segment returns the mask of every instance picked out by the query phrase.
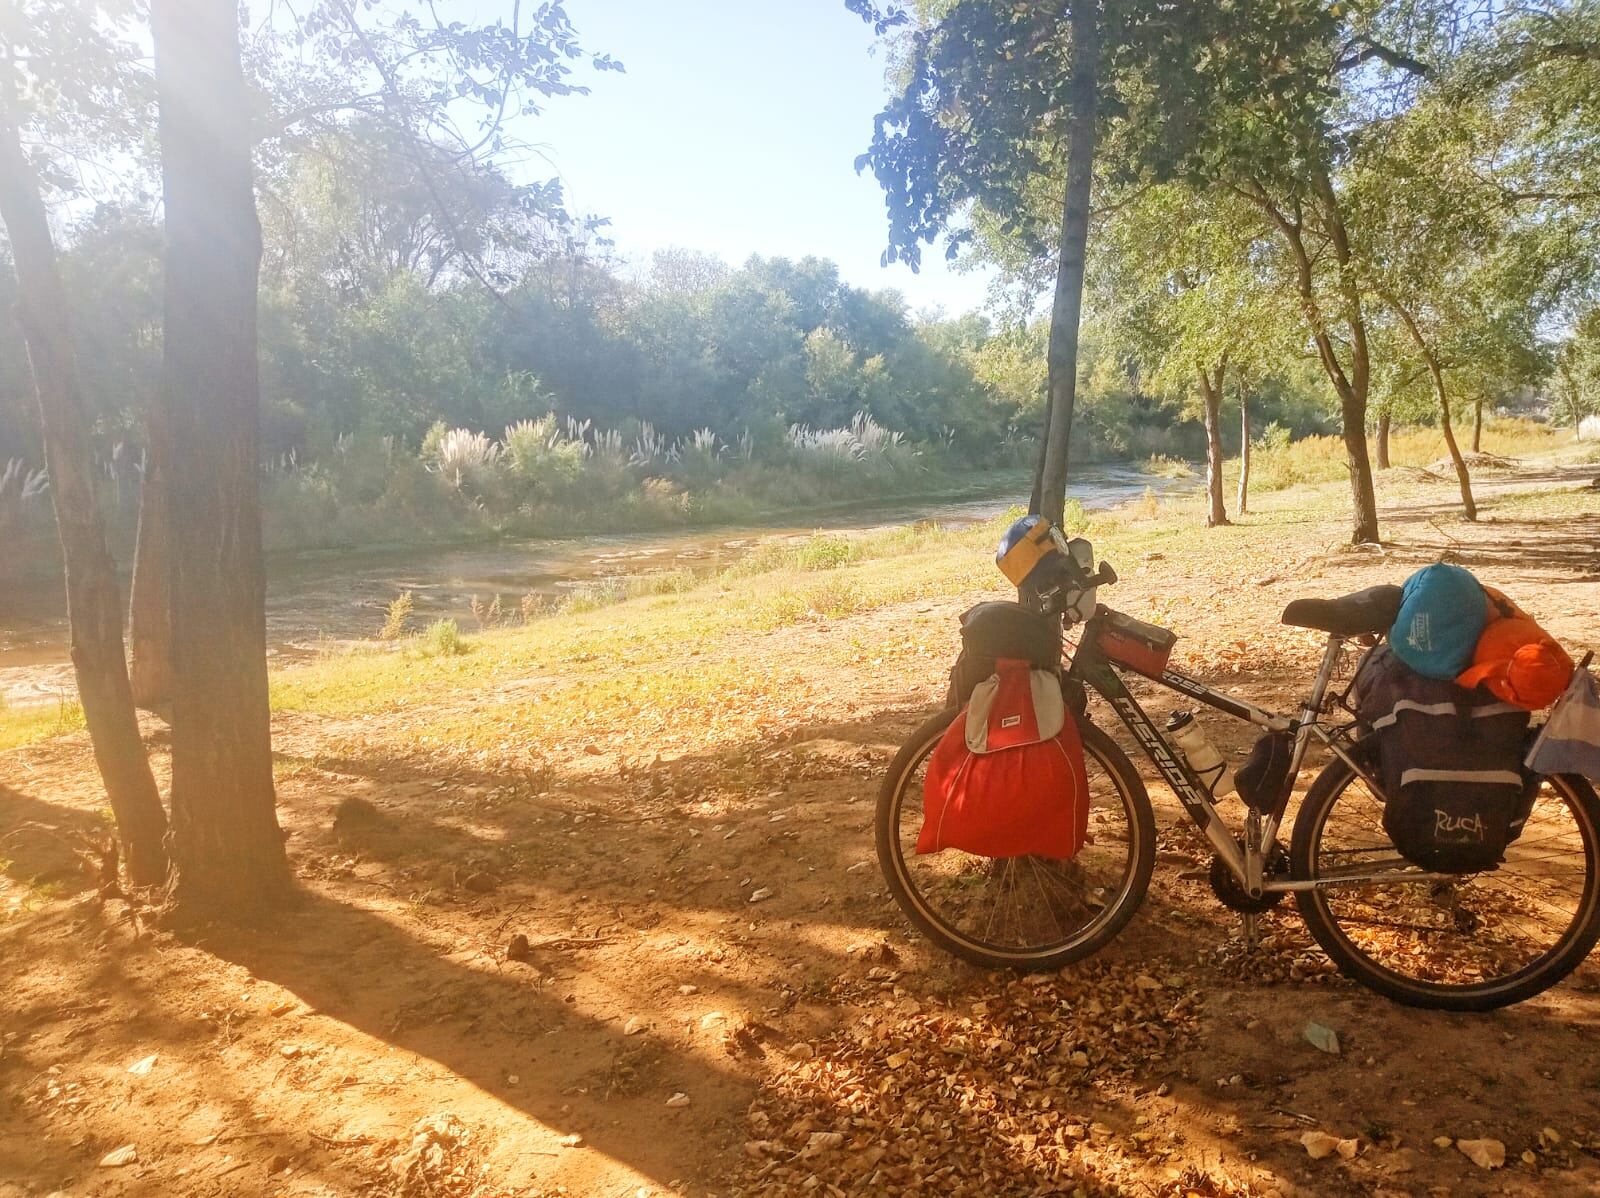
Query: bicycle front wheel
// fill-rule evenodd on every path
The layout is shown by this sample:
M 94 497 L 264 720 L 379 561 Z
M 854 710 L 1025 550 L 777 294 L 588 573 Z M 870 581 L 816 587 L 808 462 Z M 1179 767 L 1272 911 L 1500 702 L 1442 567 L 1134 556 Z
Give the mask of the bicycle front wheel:
M 1296 819 L 1291 846 L 1292 875 L 1299 880 L 1323 880 L 1327 885 L 1296 892 L 1297 905 L 1311 934 L 1345 975 L 1402 1004 L 1444 1010 L 1487 1011 L 1522 1001 L 1561 981 L 1581 963 L 1600 937 L 1600 802 L 1582 778 L 1544 777 L 1523 832 L 1496 869 L 1442 880 L 1404 863 L 1382 826 L 1383 801 L 1345 762 L 1336 759 L 1314 781 Z
M 1106 734 L 1086 722 L 1080 723 L 1089 789 L 1088 839 L 1079 853 L 1068 861 L 1036 856 L 994 859 L 950 849 L 918 857 L 915 848 L 923 817 L 923 787 L 929 758 L 957 713 L 946 709 L 919 728 L 896 756 L 881 790 L 876 813 L 876 842 L 881 868 L 893 897 L 914 925 L 945 949 L 977 965 L 1031 971 L 1051 970 L 1095 953 L 1125 926 L 1142 902 L 1155 862 L 1155 826 L 1146 790 L 1129 760 Z

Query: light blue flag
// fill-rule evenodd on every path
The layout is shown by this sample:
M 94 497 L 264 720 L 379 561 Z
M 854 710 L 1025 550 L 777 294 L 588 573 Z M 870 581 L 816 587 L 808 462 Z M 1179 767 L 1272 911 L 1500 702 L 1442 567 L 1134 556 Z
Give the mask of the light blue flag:
M 1550 717 L 1526 757 L 1526 767 L 1540 774 L 1578 774 L 1600 781 L 1600 685 L 1588 670 L 1579 668 L 1575 673 L 1568 687 L 1556 704 Z

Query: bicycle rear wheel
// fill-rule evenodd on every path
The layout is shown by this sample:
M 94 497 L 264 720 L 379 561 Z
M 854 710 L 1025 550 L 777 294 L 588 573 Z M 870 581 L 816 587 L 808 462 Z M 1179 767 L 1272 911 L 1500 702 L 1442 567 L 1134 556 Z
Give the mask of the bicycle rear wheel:
M 1297 904 L 1310 932 L 1343 973 L 1395 1001 L 1411 1006 L 1460 1011 L 1485 1011 L 1520 1002 L 1554 985 L 1580 964 L 1600 937 L 1600 803 L 1582 778 L 1545 777 L 1522 834 L 1496 869 L 1441 881 L 1403 863 L 1382 825 L 1383 800 L 1343 761 L 1334 760 L 1316 778 L 1296 818 L 1291 845 L 1292 877 L 1330 880 L 1340 872 L 1379 871 L 1383 880 L 1330 885 L 1296 893 Z
M 1096 952 L 1125 926 L 1142 902 L 1155 862 L 1155 826 L 1146 790 L 1130 762 L 1110 738 L 1085 721 L 1080 723 L 1090 795 L 1088 841 L 1078 855 L 1066 862 L 1038 856 L 992 859 L 949 849 L 919 857 L 914 851 L 923 816 L 923 785 L 929 758 L 957 712 L 945 710 L 920 727 L 900 750 L 881 789 L 876 814 L 876 840 L 880 865 L 890 891 L 909 919 L 939 946 L 977 965 L 1030 971 L 1055 969 Z

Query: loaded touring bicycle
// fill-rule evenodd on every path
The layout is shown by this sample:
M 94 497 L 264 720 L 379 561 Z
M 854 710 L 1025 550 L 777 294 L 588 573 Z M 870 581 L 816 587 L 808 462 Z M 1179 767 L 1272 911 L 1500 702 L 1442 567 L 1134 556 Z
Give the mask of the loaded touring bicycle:
M 950 702 L 906 741 L 883 784 L 876 812 L 877 851 L 888 886 L 909 920 L 941 947 L 981 966 L 1051 970 L 1096 953 L 1129 923 L 1145 896 L 1157 853 L 1154 813 L 1142 778 L 1113 739 L 1090 720 L 1088 692 L 1101 697 L 1176 796 L 1213 851 L 1209 882 L 1222 905 L 1241 914 L 1253 941 L 1256 917 L 1292 896 L 1311 934 L 1343 973 L 1398 1002 L 1443 1010 L 1486 1010 L 1521 1001 L 1559 982 L 1582 962 L 1600 936 L 1600 802 L 1581 776 L 1521 774 L 1516 824 L 1491 864 L 1429 868 L 1398 850 L 1384 815 L 1393 798 L 1377 759 L 1373 721 L 1363 716 L 1358 693 L 1395 618 L 1399 587 L 1380 587 L 1335 599 L 1297 599 L 1284 610 L 1283 622 L 1327 634 L 1321 663 L 1297 712 L 1272 712 L 1169 667 L 1174 634 L 1098 604 L 1096 589 L 1118 581 L 1110 565 L 1094 566 L 1091 546 L 1045 525 L 1027 532 L 1043 567 L 1028 561 L 1021 603 L 984 604 L 964 616 L 964 652 L 953 673 Z M 1032 852 L 988 856 L 952 847 L 926 851 L 940 746 L 960 740 L 959 720 L 977 679 L 1022 656 L 1058 679 L 1073 745 L 1081 742 L 1083 794 L 1062 799 L 1080 803 L 1081 836 L 1069 856 Z M 1130 675 L 1261 730 L 1249 760 L 1235 776 L 1222 765 L 1187 712 L 1158 727 L 1128 688 Z M 1328 758 L 1303 794 L 1286 838 L 1291 797 L 1313 749 Z M 1236 828 L 1218 808 L 1232 788 L 1243 804 Z

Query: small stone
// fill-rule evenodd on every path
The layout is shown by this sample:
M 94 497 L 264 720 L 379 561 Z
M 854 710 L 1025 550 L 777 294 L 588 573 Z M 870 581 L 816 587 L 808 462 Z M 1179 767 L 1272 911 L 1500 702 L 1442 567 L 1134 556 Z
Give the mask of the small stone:
M 1340 1055 L 1341 1049 L 1338 1035 L 1333 1029 L 1315 1021 L 1309 1021 L 1303 1031 L 1303 1037 L 1315 1048 L 1330 1055 Z
M 521 933 L 516 933 L 509 937 L 506 948 L 506 959 L 513 961 L 526 961 L 532 955 L 531 944 L 527 936 Z
M 583 1146 L 584 1142 L 584 1138 L 581 1134 L 573 1133 L 561 1137 L 558 1142 L 561 1147 L 575 1149 Z
M 628 1018 L 624 1025 L 623 1030 L 624 1035 L 630 1036 L 644 1032 L 647 1026 L 646 1022 L 641 1016 L 633 1015 Z
M 285 1044 L 280 1047 L 279 1051 L 280 1055 L 287 1059 L 292 1059 L 300 1055 L 303 1050 L 300 1045 L 292 1044 Z
M 685 984 L 678 987 L 678 993 L 682 996 L 690 996 L 699 992 L 699 986 L 692 984 Z
M 666 1106 L 673 1109 L 680 1109 L 688 1107 L 691 1101 L 688 1095 L 682 1092 L 676 1092 L 666 1100 Z
M 462 879 L 461 884 L 465 889 L 478 893 L 486 894 L 491 893 L 499 887 L 499 881 L 492 875 L 482 871 L 477 871 L 467 875 Z
M 158 1059 L 158 1054 L 151 1054 L 136 1061 L 128 1067 L 127 1072 L 132 1075 L 141 1076 L 148 1075 L 153 1069 Z
M 748 901 L 752 904 L 762 902 L 774 896 L 775 890 L 769 887 L 760 887 L 752 892 Z

